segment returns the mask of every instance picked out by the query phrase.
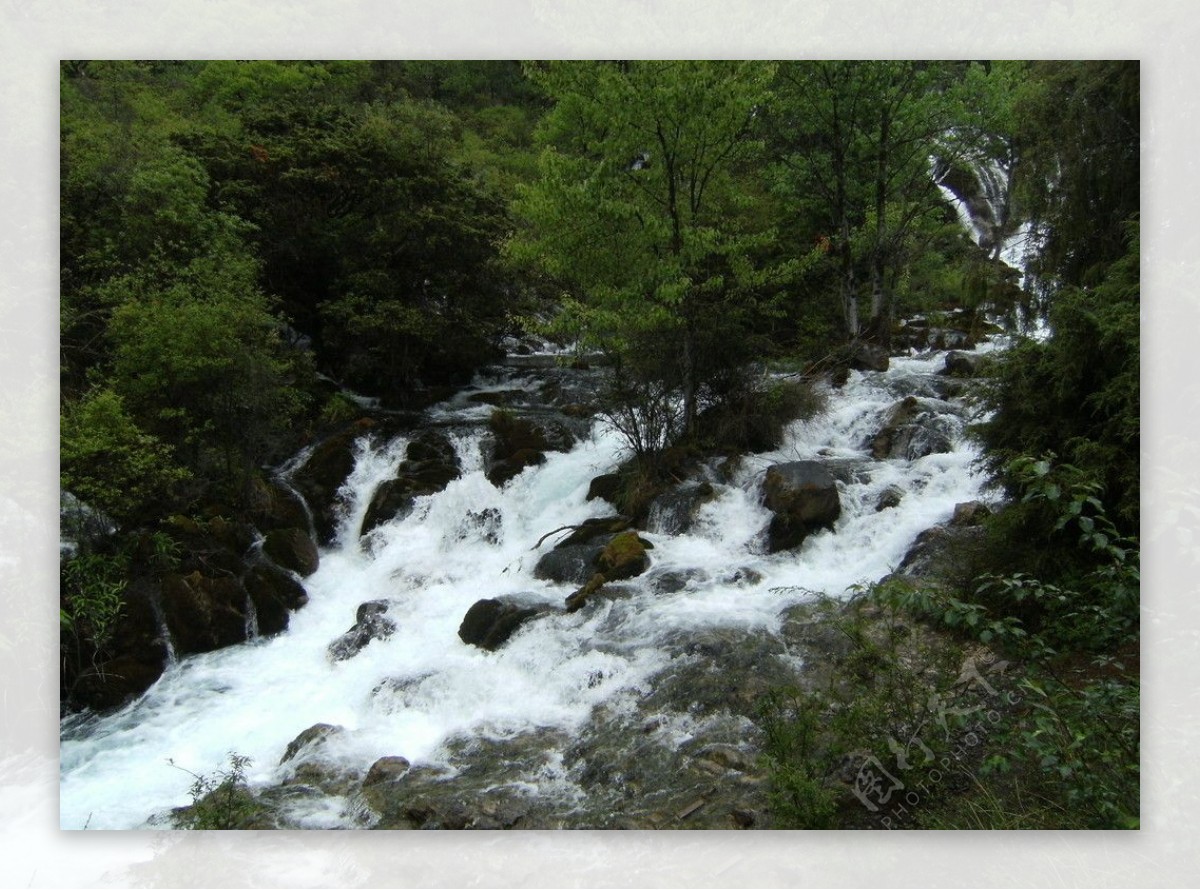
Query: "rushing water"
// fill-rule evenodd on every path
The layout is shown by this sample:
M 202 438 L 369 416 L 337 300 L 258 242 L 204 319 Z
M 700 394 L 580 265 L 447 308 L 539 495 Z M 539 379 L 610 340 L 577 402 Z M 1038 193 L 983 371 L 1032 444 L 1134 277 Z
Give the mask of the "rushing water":
M 569 614 L 559 610 L 572 587 L 534 579 L 532 569 L 557 538 L 531 548 L 549 530 L 614 512 L 603 500 L 585 500 L 591 478 L 614 468 L 623 457 L 620 439 L 599 425 L 568 453 L 552 453 L 498 490 L 486 479 L 478 421 L 491 410 L 456 399 L 430 412 L 439 422 L 460 421 L 453 438 L 464 472 L 442 492 L 418 500 L 415 511 L 359 539 L 357 532 L 373 491 L 403 461 L 407 439 L 362 445 L 348 488 L 348 505 L 336 543 L 322 552 L 320 569 L 304 582 L 311 600 L 282 635 L 180 660 L 139 700 L 105 718 L 74 717 L 64 723 L 61 751 L 61 827 L 130 828 L 163 825 L 163 813 L 188 802 L 193 775 L 223 767 L 230 750 L 252 757 L 249 781 L 268 785 L 283 778 L 289 766 L 278 766 L 288 742 L 314 723 L 336 724 L 347 730 L 329 739 L 323 757 L 360 772 L 382 755 L 402 755 L 415 765 L 448 763 L 448 741 L 465 737 L 505 737 L 536 728 L 574 732 L 598 705 L 645 692 L 666 662 L 661 639 L 720 626 L 769 631 L 778 626 L 780 611 L 817 591 L 843 597 L 851 586 L 876 580 L 896 567 L 919 532 L 950 517 L 957 503 L 981 497 L 982 478 L 974 470 L 975 453 L 962 434 L 962 408 L 946 405 L 954 450 L 913 460 L 867 461 L 867 444 L 894 403 L 908 393 L 931 396 L 944 353 L 895 359 L 888 373 L 854 373 L 820 419 L 793 424 L 778 452 L 749 456 L 728 482 L 712 481 L 717 492 L 686 534 L 643 533 L 653 544 L 651 574 L 666 569 L 690 570 L 688 585 L 673 593 L 653 592 L 645 575 L 631 582 L 632 597 Z M 771 515 L 761 503 L 761 476 L 772 462 L 818 457 L 863 460 L 863 474 L 840 487 L 843 511 L 835 529 L 814 534 L 796 551 L 767 555 L 761 538 Z M 496 595 L 555 608 L 554 613 L 529 623 L 496 653 L 462 644 L 456 630 L 471 604 Z M 386 599 L 397 630 L 344 661 L 331 662 L 326 648 L 353 623 L 359 603 Z M 335 801 L 300 816 L 300 823 L 313 828 L 346 826 L 348 820 Z M 878 511 L 878 499 L 893 485 L 905 492 L 898 506 Z

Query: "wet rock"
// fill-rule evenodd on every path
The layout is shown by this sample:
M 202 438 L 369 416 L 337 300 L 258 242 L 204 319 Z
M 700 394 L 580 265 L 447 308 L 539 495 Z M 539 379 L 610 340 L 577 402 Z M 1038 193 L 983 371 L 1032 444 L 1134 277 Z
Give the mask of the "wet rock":
M 567 612 L 575 612 L 582 608 L 591 597 L 600 592 L 606 581 L 604 574 L 596 573 L 580 588 L 566 598 L 565 607 Z
M 98 665 L 85 668 L 75 681 L 70 693 L 73 703 L 99 710 L 115 708 L 140 695 L 152 686 L 162 674 L 164 669 L 164 653 L 159 653 L 158 657 L 142 658 L 126 654 L 104 661 Z
M 238 577 L 206 577 L 195 571 L 185 577 L 178 574 L 168 574 L 162 581 L 162 607 L 177 653 L 181 655 L 210 651 L 245 641 L 247 637 L 247 617 L 246 612 L 248 593 Z
M 607 543 L 613 536 L 630 528 L 632 524 L 631 518 L 621 516 L 614 516 L 588 519 L 576 527 L 569 536 L 561 541 L 557 546 L 564 547 L 595 543 Z
M 363 781 L 363 788 L 386 782 L 393 782 L 399 779 L 409 772 L 411 765 L 407 759 L 401 756 L 385 756 L 375 761 L 369 769 Z
M 524 607 L 512 602 L 492 598 L 478 601 L 468 610 L 457 632 L 463 642 L 492 652 L 505 643 L 524 623 L 538 615 L 541 610 L 529 607 Z
M 339 501 L 338 492 L 353 470 L 355 463 L 355 443 L 361 438 L 371 433 L 377 424 L 369 418 L 363 418 L 322 442 L 294 476 L 293 482 L 312 509 L 319 542 L 324 545 L 331 544 L 337 529 Z
M 487 477 L 498 489 L 510 481 L 530 466 L 537 466 L 545 463 L 546 458 L 544 452 L 536 449 L 526 448 L 514 452 L 504 459 L 495 462 L 487 473 Z
M 955 428 L 955 421 L 951 418 L 955 411 L 953 406 L 909 396 L 891 408 L 883 426 L 869 443 L 872 456 L 879 460 L 891 458 L 915 460 L 933 453 L 949 453 L 952 449 L 951 436 Z
M 853 344 L 850 349 L 849 366 L 852 370 L 884 372 L 888 370 L 890 362 L 887 351 L 878 345 L 861 341 Z
M 251 567 L 243 579 L 243 583 L 254 605 L 260 634 L 267 637 L 286 630 L 290 619 L 290 612 L 306 605 L 309 599 L 304 588 L 291 574 L 269 563 L 261 563 Z
M 650 561 L 647 551 L 649 543 L 630 530 L 615 536 L 605 547 L 596 560 L 596 566 L 608 581 L 622 580 L 634 577 L 649 569 Z
M 328 646 L 328 657 L 335 662 L 346 660 L 356 655 L 373 640 L 388 638 L 396 631 L 396 623 L 386 615 L 389 605 L 386 601 L 378 600 L 363 603 L 357 608 L 355 624 L 344 634 Z
M 628 517 L 616 516 L 589 519 L 574 528 L 568 536 L 540 558 L 534 569 L 534 576 L 541 580 L 548 580 L 558 583 L 585 584 L 600 568 L 598 562 L 605 549 L 618 534 L 630 528 L 632 522 Z
M 489 426 L 494 438 L 490 466 L 487 473 L 489 480 L 498 487 L 504 484 L 529 466 L 544 463 L 546 451 L 569 451 L 577 438 L 567 425 L 550 418 L 519 417 L 507 410 L 496 410 L 490 417 Z
M 445 434 L 437 430 L 425 430 L 414 437 L 409 443 L 406 449 L 406 461 L 417 465 L 432 464 L 442 465 L 456 473 L 460 470 L 458 455 L 453 443 Z
M 594 477 L 590 483 L 586 499 L 590 501 L 598 498 L 615 505 L 621 488 L 621 475 L 617 473 L 607 473 Z
M 441 491 L 452 481 L 461 475 L 461 466 L 452 443 L 445 435 L 435 430 L 427 430 L 412 440 L 406 449 L 406 460 L 398 466 L 395 478 L 382 482 L 373 495 L 360 528 L 360 535 L 365 535 L 380 525 L 405 516 L 411 511 L 417 498 Z
M 835 480 L 820 461 L 798 461 L 771 466 L 767 472 L 763 483 L 764 503 L 775 514 L 768 528 L 767 535 L 768 553 L 798 547 L 813 530 L 832 527 L 841 512 L 840 501 Z
M 847 484 L 862 484 L 870 481 L 870 461 L 859 458 L 828 458 L 820 460 L 821 466 L 833 476 L 835 480 Z
M 288 744 L 279 762 L 280 765 L 287 763 L 310 758 L 328 743 L 329 739 L 345 732 L 345 727 L 323 723 L 319 723 L 311 726 L 300 733 Z
M 671 535 L 682 534 L 690 531 L 701 507 L 716 498 L 716 492 L 711 484 L 705 481 L 684 483 L 656 497 L 650 504 L 647 525 L 647 530 L 658 533 Z
M 938 526 L 922 532 L 916 539 L 901 562 L 896 573 L 902 577 L 926 581 L 956 584 L 960 582 L 966 583 L 972 573 L 973 552 L 984 546 L 986 531 L 980 526 Z
M 292 528 L 308 529 L 309 525 L 309 517 L 304 505 L 298 496 L 279 481 L 254 475 L 248 483 L 246 496 L 249 518 L 260 531 L 267 532 L 277 529 Z
M 298 528 L 272 530 L 267 534 L 263 544 L 263 552 L 278 565 L 295 572 L 303 577 L 313 574 L 319 566 L 319 554 L 316 546 L 306 532 Z
M 944 367 L 941 373 L 948 376 L 967 377 L 974 377 L 979 373 L 982 357 L 975 354 L 955 351 L 951 351 L 946 355 Z
M 542 556 L 535 566 L 533 573 L 535 578 L 559 583 L 582 584 L 589 580 L 595 572 L 596 560 L 605 548 L 603 542 L 569 545 L 560 545 Z
M 782 639 L 765 634 L 733 628 L 716 628 L 709 630 L 671 635 L 661 646 L 672 659 L 669 666 L 652 679 L 652 692 L 641 702 L 645 712 L 674 712 L 700 717 L 726 713 L 756 720 L 763 697 L 774 688 L 798 685 L 803 681 L 797 670 L 795 659 Z M 724 741 L 738 741 L 736 737 Z
M 690 569 L 684 570 L 670 569 L 653 572 L 648 578 L 650 588 L 659 593 L 673 593 L 684 589 L 693 580 L 701 581 L 708 577 L 706 573 L 698 569 Z
M 983 523 L 986 518 L 992 514 L 991 508 L 978 500 L 956 504 L 950 525 L 955 527 L 968 526 L 977 526 Z
M 880 512 L 886 509 L 896 508 L 902 502 L 904 494 L 903 489 L 896 485 L 890 485 L 881 493 L 876 502 L 875 511 Z
M 168 643 L 154 604 L 161 597 L 160 584 L 147 577 L 136 577 L 130 581 L 123 594 L 124 604 L 113 627 L 112 634 L 103 651 L 98 653 L 86 648 L 64 650 L 60 679 L 65 703 L 74 708 L 89 708 L 99 711 L 117 707 L 144 692 L 162 675 L 167 659 Z

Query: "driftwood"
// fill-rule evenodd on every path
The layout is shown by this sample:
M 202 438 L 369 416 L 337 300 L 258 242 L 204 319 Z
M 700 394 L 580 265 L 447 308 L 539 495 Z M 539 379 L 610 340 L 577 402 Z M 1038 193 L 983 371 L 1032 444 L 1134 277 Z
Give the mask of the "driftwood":
M 565 530 L 569 530 L 576 531 L 582 528 L 584 524 L 579 524 L 575 525 L 565 525 L 549 532 L 542 536 L 530 550 L 537 550 L 546 539 L 553 535 Z

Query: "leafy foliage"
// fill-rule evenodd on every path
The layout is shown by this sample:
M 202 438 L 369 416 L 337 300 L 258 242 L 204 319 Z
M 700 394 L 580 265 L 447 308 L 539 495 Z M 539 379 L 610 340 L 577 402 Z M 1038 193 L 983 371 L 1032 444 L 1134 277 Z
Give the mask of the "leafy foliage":
M 1043 342 L 1027 341 L 1011 349 L 996 366 L 995 376 L 983 395 L 994 413 L 975 430 L 987 449 L 989 467 L 1011 492 L 1019 482 L 1008 469 L 1019 456 L 1054 453 L 1061 462 L 1074 466 L 1090 480 L 1100 484 L 1122 530 L 1137 528 L 1139 497 L 1140 402 L 1139 317 L 1140 313 L 1139 240 L 1133 223 L 1125 254 L 1110 266 L 1102 282 L 1094 287 L 1070 287 L 1058 294 L 1049 313 L 1051 337 Z
M 63 589 L 60 608 L 60 628 L 75 636 L 75 652 L 91 651 L 96 658 L 105 651 L 124 605 L 122 594 L 128 583 L 125 576 L 128 561 L 123 554 L 109 555 L 97 553 L 79 554 L 67 561 L 63 568 Z
M 220 769 L 205 775 L 190 773 L 194 780 L 189 790 L 193 802 L 190 806 L 177 811 L 174 815 L 175 827 L 191 830 L 237 830 L 251 828 L 264 811 L 245 784 L 245 772 L 252 761 L 250 757 L 229 751 L 227 769 Z
M 134 523 L 147 511 L 172 502 L 174 488 L 191 475 L 174 460 L 172 448 L 138 426 L 126 410 L 121 396 L 106 387 L 87 392 L 79 401 L 66 404 L 61 421 L 61 479 L 63 488 L 122 523 Z
M 761 223 L 747 214 L 739 178 L 762 148 L 753 135 L 754 111 L 764 98 L 771 67 L 749 63 L 699 62 L 624 62 L 620 63 L 564 63 L 530 68 L 531 76 L 555 102 L 540 125 L 541 177 L 521 192 L 516 209 L 527 225 L 509 247 L 515 260 L 534 263 L 572 288 L 574 299 L 566 303 L 559 323 L 581 334 L 585 344 L 616 356 L 632 382 L 626 392 L 675 390 L 680 398 L 680 431 L 692 432 L 705 385 L 748 359 L 758 318 L 770 313 L 770 282 L 784 272 L 763 267 L 757 256 L 766 234 Z M 619 410 L 638 412 L 637 403 Z

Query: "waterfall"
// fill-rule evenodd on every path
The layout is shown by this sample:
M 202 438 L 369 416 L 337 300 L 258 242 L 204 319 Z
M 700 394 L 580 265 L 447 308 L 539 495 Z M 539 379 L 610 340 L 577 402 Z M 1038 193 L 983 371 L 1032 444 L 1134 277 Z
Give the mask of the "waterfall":
M 403 757 L 416 768 L 461 773 L 479 745 L 535 738 L 538 753 L 511 757 L 510 780 L 526 794 L 554 800 L 562 812 L 577 811 L 586 795 L 570 765 L 572 739 L 652 700 L 665 670 L 699 656 L 679 643 L 732 633 L 768 638 L 778 633 L 784 611 L 819 592 L 837 598 L 894 570 L 920 531 L 949 519 L 959 502 L 980 498 L 984 481 L 975 468 L 976 452 L 963 434 L 964 409 L 940 399 L 942 352 L 894 359 L 888 372 L 853 372 L 821 418 L 792 424 L 779 450 L 746 457 L 735 471 L 710 475 L 713 496 L 697 508 L 684 531 L 671 535 L 672 524 L 641 533 L 653 546 L 649 573 L 622 583 L 617 595 L 572 614 L 562 608 L 573 587 L 534 578 L 533 567 L 555 540 L 534 546 L 547 531 L 614 513 L 605 501 L 586 499 L 591 478 L 613 470 L 624 456 L 621 438 L 598 423 L 568 451 L 551 453 L 498 489 L 484 474 L 488 434 L 479 422 L 492 410 L 460 395 L 428 412 L 429 421 L 450 432 L 464 472 L 441 492 L 417 498 L 412 510 L 359 538 L 358 529 L 376 487 L 395 472 L 408 440 L 360 441 L 356 466 L 344 489 L 346 507 L 334 546 L 322 551 L 320 568 L 305 581 L 310 600 L 281 635 L 176 660 L 138 701 L 63 735 L 61 746 L 61 826 L 67 829 L 162 827 L 169 809 L 189 803 L 187 772 L 205 775 L 223 766 L 230 750 L 253 758 L 246 776 L 254 786 L 268 788 L 291 776 L 292 765 L 280 763 L 291 740 L 317 723 L 341 728 L 322 740 L 319 757 L 329 768 L 360 777 L 380 757 Z M 771 463 L 808 458 L 836 461 L 854 468 L 839 485 L 843 509 L 834 529 L 815 533 L 798 550 L 768 554 L 762 538 L 771 515 L 760 498 L 763 474 Z M 949 449 L 917 458 L 871 460 L 868 443 L 895 402 L 912 393 L 937 410 Z M 456 632 L 471 604 L 494 596 L 544 611 L 494 653 L 465 645 Z M 344 660 L 331 660 L 328 646 L 353 624 L 360 604 L 379 602 L 395 629 Z M 297 827 L 355 827 L 363 824 L 361 800 L 331 792 L 290 812 Z M 680 746 L 703 731 L 698 718 L 666 710 L 654 728 L 653 745 Z M 473 390 L 535 391 L 534 372 L 510 369 Z M 904 496 L 887 510 L 878 508 L 882 494 L 898 486 Z
M 1023 282 L 1028 260 L 1035 252 L 1034 233 L 1028 221 L 1015 222 L 1011 213 L 1011 168 L 991 157 L 969 159 L 961 166 L 950 165 L 931 158 L 935 182 L 945 198 L 955 209 L 964 228 L 981 248 L 1021 273 Z

